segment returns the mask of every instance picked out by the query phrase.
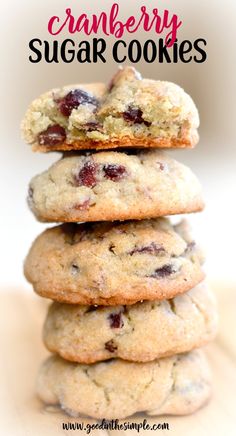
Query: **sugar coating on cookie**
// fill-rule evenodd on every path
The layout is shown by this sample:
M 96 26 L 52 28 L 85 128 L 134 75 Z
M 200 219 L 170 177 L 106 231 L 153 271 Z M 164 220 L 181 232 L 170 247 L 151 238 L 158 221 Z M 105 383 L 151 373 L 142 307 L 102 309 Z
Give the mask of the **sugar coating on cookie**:
M 140 362 L 146 362 L 159 358 L 189 351 L 205 344 L 214 338 L 217 330 L 217 313 L 215 299 L 213 294 L 206 284 L 202 283 L 191 290 L 170 300 L 138 303 L 130 306 L 115 306 L 111 307 L 97 306 L 87 306 L 63 304 L 55 302 L 50 306 L 43 330 L 44 343 L 51 352 L 57 353 L 66 360 L 88 364 L 117 357 L 126 360 Z
M 158 300 L 171 298 L 192 288 L 204 279 L 204 273 L 201 266 L 204 260 L 202 252 L 192 238 L 187 222 L 183 221 L 176 225 L 172 225 L 169 219 L 161 219 L 108 223 L 65 224 L 45 230 L 34 242 L 25 262 L 25 276 L 33 286 L 36 292 L 45 297 L 65 303 L 94 305 L 98 304 L 103 305 L 132 304 L 142 300 Z
M 42 366 L 39 373 L 37 387 L 37 392 L 40 398 L 47 404 L 60 405 L 65 412 L 75 417 L 84 416 L 89 416 L 99 419 L 109 419 L 124 418 L 132 415 L 137 412 L 146 412 L 150 415 L 160 415 L 164 414 L 181 415 L 192 413 L 200 407 L 209 399 L 211 388 L 211 377 L 207 361 L 203 353 L 199 350 L 184 354 L 165 358 L 151 362 L 143 363 L 126 362 L 118 359 L 89 365 L 68 362 L 56 356 L 50 357 Z
M 73 85 L 51 90 L 33 101 L 28 110 L 22 123 L 23 136 L 26 142 L 32 144 L 34 150 L 42 151 L 111 148 L 124 146 L 159 147 L 193 147 L 198 141 L 197 129 L 199 125 L 199 119 L 198 112 L 191 98 L 175 83 L 145 79 L 132 67 L 126 67 L 120 69 L 111 80 L 108 87 L 101 83 Z
M 52 165 L 48 170 L 33 178 L 30 183 L 28 201 L 30 207 L 39 221 L 53 222 L 112 221 L 117 220 L 142 219 L 168 215 L 194 212 L 202 210 L 204 206 L 201 187 L 196 177 L 189 168 L 173 159 L 162 152 L 157 150 L 145 150 L 129 153 L 125 152 L 109 151 L 66 156 Z

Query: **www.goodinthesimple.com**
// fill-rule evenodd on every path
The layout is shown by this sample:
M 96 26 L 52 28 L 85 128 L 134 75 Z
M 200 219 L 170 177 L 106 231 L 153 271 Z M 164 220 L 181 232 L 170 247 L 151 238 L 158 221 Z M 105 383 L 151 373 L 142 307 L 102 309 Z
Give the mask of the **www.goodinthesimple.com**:
M 103 420 L 97 423 L 89 424 L 91 423 L 77 422 L 62 422 L 62 430 L 73 430 L 83 432 L 86 434 L 91 434 L 95 430 L 121 430 L 125 431 L 130 430 L 135 430 L 138 434 L 142 430 L 146 431 L 147 430 L 152 431 L 165 430 L 169 430 L 169 423 L 163 422 L 165 423 L 159 423 L 149 424 L 145 418 L 142 422 L 135 422 L 125 421 L 120 423 L 118 419 L 109 421 Z

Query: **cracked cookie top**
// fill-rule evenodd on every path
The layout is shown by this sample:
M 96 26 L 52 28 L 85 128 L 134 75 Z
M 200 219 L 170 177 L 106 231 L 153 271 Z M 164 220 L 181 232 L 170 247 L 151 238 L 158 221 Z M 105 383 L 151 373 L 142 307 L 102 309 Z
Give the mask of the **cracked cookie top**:
M 92 363 L 118 357 L 129 361 L 144 362 L 171 355 L 188 351 L 201 346 L 214 338 L 217 327 L 217 313 L 214 295 L 204 282 L 189 291 L 170 300 L 137 303 L 133 305 L 107 307 L 103 306 L 87 306 L 63 304 L 55 302 L 50 306 L 44 327 L 44 343 L 51 352 L 57 353 L 66 360 L 83 363 Z
M 210 395 L 211 389 L 211 375 L 207 361 L 202 351 L 197 350 L 189 353 L 177 355 L 150 362 L 142 363 L 129 362 L 116 359 L 91 365 L 77 364 L 65 361 L 57 356 L 53 356 L 46 360 L 40 370 L 37 383 L 37 392 L 40 398 L 47 404 L 60 405 L 65 412 L 74 417 L 87 415 L 99 419 L 109 419 L 124 418 L 139 412 L 146 412 L 150 415 L 160 415 L 167 414 L 182 415 L 194 412 L 206 402 Z

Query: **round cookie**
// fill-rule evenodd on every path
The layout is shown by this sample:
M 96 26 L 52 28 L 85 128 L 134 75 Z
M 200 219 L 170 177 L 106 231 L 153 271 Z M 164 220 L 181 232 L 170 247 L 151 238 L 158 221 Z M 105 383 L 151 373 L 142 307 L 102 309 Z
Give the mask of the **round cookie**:
M 130 66 L 119 70 L 107 88 L 102 84 L 75 85 L 52 90 L 42 95 L 31 104 L 22 123 L 23 138 L 29 143 L 33 145 L 33 149 L 41 151 L 86 149 L 90 148 L 97 149 L 137 146 L 146 147 L 193 147 L 198 141 L 197 129 L 199 125 L 199 119 L 198 112 L 190 96 L 181 88 L 174 83 L 142 79 L 141 75 Z
M 217 313 L 215 299 L 213 294 L 203 282 L 191 290 L 171 300 L 138 303 L 130 306 L 116 306 L 112 307 L 69 305 L 54 302 L 50 307 L 44 326 L 43 334 L 45 346 L 51 351 L 57 353 L 66 360 L 88 364 L 112 358 L 119 358 L 131 361 L 142 362 L 152 361 L 159 358 L 189 351 L 205 344 L 214 338 L 217 328 Z
M 157 150 L 145 150 L 131 153 L 107 151 L 90 154 L 69 155 L 56 162 L 46 171 L 32 179 L 29 189 L 29 205 L 38 220 L 50 222 L 70 222 L 107 221 L 135 219 L 142 219 L 168 215 L 194 212 L 202 210 L 204 206 L 202 196 L 201 187 L 197 179 L 190 169 Z
M 174 226 L 167 218 L 149 220 L 107 223 L 66 224 L 47 229 L 36 239 L 25 261 L 25 276 L 33 286 L 35 291 L 42 296 L 61 302 L 76 304 L 99 305 L 109 305 L 132 304 L 142 300 L 154 300 L 169 299 L 192 288 L 205 277 L 201 267 L 203 257 L 201 252 L 192 239 L 186 220 Z
M 209 399 L 211 388 L 211 378 L 207 362 L 204 354 L 199 350 L 146 363 L 137 363 L 127 362 L 117 359 L 90 365 L 85 365 L 68 362 L 56 356 L 50 357 L 42 366 L 39 373 L 37 388 L 38 395 L 46 404 L 55 405 L 59 404 L 68 414 L 75 417 L 87 415 L 99 419 L 112 419 L 125 418 L 137 412 L 146 412 L 150 415 L 161 415 L 165 414 L 180 415 L 192 413 L 200 407 Z

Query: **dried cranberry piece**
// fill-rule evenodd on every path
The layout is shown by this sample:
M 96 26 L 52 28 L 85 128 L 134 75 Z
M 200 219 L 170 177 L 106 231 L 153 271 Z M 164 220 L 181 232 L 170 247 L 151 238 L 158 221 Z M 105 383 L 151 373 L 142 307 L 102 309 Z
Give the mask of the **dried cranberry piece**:
M 60 111 L 64 116 L 69 117 L 71 114 L 72 110 L 77 108 L 82 104 L 91 104 L 95 106 L 99 105 L 98 104 L 98 100 L 95 97 L 80 89 L 76 89 L 71 91 L 66 95 L 66 96 L 60 99 L 56 100 L 56 102 L 58 105 Z
M 83 125 L 83 128 L 89 132 L 91 131 L 98 130 L 102 128 L 102 125 L 99 123 L 95 121 L 90 121 Z
M 125 177 L 127 174 L 126 168 L 122 165 L 111 164 L 107 164 L 103 166 L 103 170 L 105 174 L 105 178 L 109 179 L 113 181 L 118 181 Z
M 60 144 L 64 142 L 66 138 L 66 133 L 65 129 L 61 126 L 57 124 L 50 126 L 44 131 L 42 132 L 38 135 L 38 141 L 40 145 L 56 145 Z
M 117 346 L 115 345 L 113 340 L 111 340 L 105 343 L 105 349 L 112 353 L 116 351 L 117 350 Z
M 165 250 L 162 245 L 157 244 L 153 242 L 149 245 L 145 246 L 138 248 L 140 247 L 136 247 L 129 253 L 131 256 L 135 253 L 148 253 L 154 255 L 165 252 Z
M 110 322 L 110 327 L 113 328 L 122 328 L 124 324 L 123 320 L 122 319 L 121 312 L 117 313 L 111 313 L 108 318 Z
M 156 278 L 163 278 L 172 274 L 176 272 L 176 268 L 172 265 L 171 264 L 167 264 L 162 267 L 155 270 L 154 273 L 149 277 Z
M 149 122 L 143 119 L 143 113 L 141 109 L 137 108 L 133 108 L 129 106 L 127 110 L 123 113 L 123 117 L 127 122 L 131 122 L 135 124 L 140 124 L 144 123 L 148 128 L 151 124 L 151 122 Z
M 81 186 L 94 187 L 96 184 L 96 179 L 97 165 L 92 161 L 86 161 L 84 165 L 80 170 L 79 173 L 74 174 L 74 181 L 76 186 Z

